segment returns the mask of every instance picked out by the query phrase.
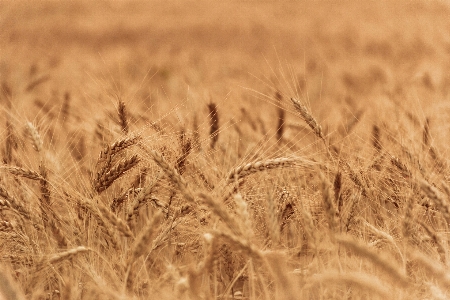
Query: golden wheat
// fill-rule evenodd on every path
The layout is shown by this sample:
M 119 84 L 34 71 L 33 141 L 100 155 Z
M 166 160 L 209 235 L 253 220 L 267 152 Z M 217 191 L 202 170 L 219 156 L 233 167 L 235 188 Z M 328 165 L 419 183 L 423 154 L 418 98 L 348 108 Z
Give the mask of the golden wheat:
M 448 32 L 435 28 L 448 28 L 450 7 L 447 3 L 411 1 L 378 3 L 365 1 L 275 3 L 200 1 L 182 8 L 170 1 L 160 5 L 127 1 L 102 3 L 76 1 L 66 4 L 48 0 L 31 5 L 0 1 L 0 108 L 2 112 L 0 184 L 0 299 L 263 299 L 450 299 L 448 270 L 450 205 L 447 120 L 449 87 Z

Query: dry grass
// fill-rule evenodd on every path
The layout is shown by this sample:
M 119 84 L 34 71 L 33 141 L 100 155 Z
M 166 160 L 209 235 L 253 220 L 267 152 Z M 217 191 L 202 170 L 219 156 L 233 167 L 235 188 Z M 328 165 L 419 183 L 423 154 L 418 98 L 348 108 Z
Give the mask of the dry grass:
M 0 224 L 0 299 L 449 299 L 449 273 L 450 171 L 448 158 L 450 134 L 450 44 L 448 4 L 437 2 L 283 2 L 283 6 L 274 2 L 194 2 L 187 4 L 142 1 L 66 2 L 45 1 L 37 3 L 0 1 L 0 105 L 1 109 Z

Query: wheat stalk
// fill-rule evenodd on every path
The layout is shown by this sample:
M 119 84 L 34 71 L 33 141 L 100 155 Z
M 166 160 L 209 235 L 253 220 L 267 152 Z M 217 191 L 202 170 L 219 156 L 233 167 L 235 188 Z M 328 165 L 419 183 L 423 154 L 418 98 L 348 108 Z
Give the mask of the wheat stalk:
M 84 246 L 78 246 L 78 247 L 62 252 L 56 254 L 52 256 L 47 259 L 47 262 L 51 264 L 55 264 L 56 263 L 70 258 L 78 254 L 90 251 L 92 250 Z
M 312 166 L 317 164 L 316 162 L 308 160 L 304 158 L 297 157 L 289 158 L 283 157 L 278 158 L 259 161 L 253 162 L 242 165 L 233 169 L 227 176 L 227 182 L 230 183 L 243 178 L 249 175 L 262 171 L 280 168 L 292 166 Z
M 214 103 L 209 103 L 208 106 L 210 118 L 210 131 L 209 133 L 211 141 L 211 148 L 214 149 L 219 137 L 219 117 L 217 107 L 218 106 Z
M 94 187 L 97 193 L 100 193 L 107 189 L 115 181 L 119 178 L 125 173 L 130 170 L 138 164 L 140 160 L 137 155 L 136 155 L 124 160 L 114 167 L 113 167 L 108 171 L 103 173 L 98 173 L 94 181 Z

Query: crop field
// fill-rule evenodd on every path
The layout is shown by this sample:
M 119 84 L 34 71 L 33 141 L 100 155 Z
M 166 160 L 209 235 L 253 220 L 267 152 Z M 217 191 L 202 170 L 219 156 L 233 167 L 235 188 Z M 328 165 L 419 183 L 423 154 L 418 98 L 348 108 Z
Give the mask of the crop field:
M 0 299 L 277 299 L 450 299 L 450 5 L 444 1 L 33 1 L 0 1 Z

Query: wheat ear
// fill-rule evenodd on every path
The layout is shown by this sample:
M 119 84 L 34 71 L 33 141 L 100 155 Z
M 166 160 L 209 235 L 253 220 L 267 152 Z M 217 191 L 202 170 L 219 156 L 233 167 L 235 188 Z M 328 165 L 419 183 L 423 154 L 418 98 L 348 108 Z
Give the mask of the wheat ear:
M 17 176 L 27 178 L 33 180 L 41 180 L 42 178 L 40 174 L 34 171 L 26 169 L 20 167 L 10 166 L 2 166 L 0 169 L 3 169 L 7 171 L 11 174 Z
M 294 98 L 291 98 L 292 104 L 293 102 L 294 107 L 300 114 L 303 119 L 314 132 L 316 135 L 318 137 L 324 141 L 325 141 L 325 138 L 323 134 L 322 129 L 318 122 L 317 121 L 308 110 L 305 105 L 304 105 L 298 100 Z
M 55 254 L 47 259 L 46 261 L 51 264 L 53 264 L 70 258 L 78 254 L 86 252 L 92 250 L 84 246 L 78 246 L 78 247 L 62 252 Z
M 304 158 L 297 157 L 289 158 L 282 157 L 280 158 L 270 159 L 262 161 L 258 161 L 245 164 L 238 167 L 234 169 L 228 174 L 227 178 L 227 182 L 230 183 L 243 178 L 251 174 L 262 171 L 273 169 L 286 167 L 291 166 L 312 166 L 318 163 L 311 161 Z
M 118 105 L 118 112 L 119 120 L 122 131 L 124 134 L 128 134 L 129 130 L 129 127 L 128 116 L 125 104 L 122 100 L 119 100 Z
M 196 203 L 194 197 L 187 183 L 184 179 L 178 172 L 175 168 L 171 167 L 163 157 L 157 151 L 153 150 L 149 150 L 148 152 L 152 157 L 153 159 L 158 165 L 169 177 L 177 186 L 181 192 L 185 199 L 192 203 Z
M 219 137 L 219 118 L 217 106 L 215 103 L 209 103 L 208 106 L 210 117 L 210 130 L 211 148 L 214 149 Z
M 123 220 L 118 217 L 105 206 L 101 203 L 98 203 L 97 206 L 100 212 L 111 224 L 117 228 L 119 232 L 123 234 L 126 237 L 132 237 L 134 236 L 129 227 Z
M 149 184 L 145 187 L 140 189 L 134 200 L 127 213 L 127 222 L 130 222 L 133 218 L 133 216 L 137 214 L 140 207 L 148 201 L 150 201 L 163 211 L 166 214 L 168 209 L 167 204 L 160 202 L 157 198 L 151 197 L 154 188 L 159 181 L 161 176 L 158 174 L 154 181 Z
M 100 193 L 106 190 L 110 186 L 119 178 L 125 173 L 130 170 L 138 164 L 140 160 L 137 155 L 136 155 L 124 160 L 106 172 L 102 174 L 98 172 L 94 182 L 94 187 L 97 193 Z

